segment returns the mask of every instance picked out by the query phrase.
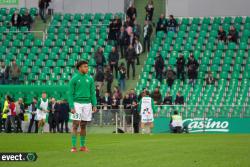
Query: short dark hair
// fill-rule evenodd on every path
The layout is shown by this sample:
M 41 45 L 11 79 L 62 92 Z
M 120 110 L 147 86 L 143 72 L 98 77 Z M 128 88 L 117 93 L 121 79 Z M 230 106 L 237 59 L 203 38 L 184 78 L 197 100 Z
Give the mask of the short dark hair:
M 78 70 L 80 66 L 86 64 L 88 64 L 88 62 L 83 60 L 76 63 L 76 67 Z
M 178 111 L 176 109 L 174 112 L 174 115 L 177 115 L 178 113 Z

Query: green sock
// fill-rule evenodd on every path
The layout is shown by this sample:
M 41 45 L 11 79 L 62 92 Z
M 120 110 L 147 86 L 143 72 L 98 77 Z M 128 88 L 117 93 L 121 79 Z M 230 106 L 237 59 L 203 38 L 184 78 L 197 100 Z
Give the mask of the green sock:
M 80 136 L 80 147 L 81 147 L 85 146 L 85 136 Z
M 72 135 L 72 147 L 76 147 L 76 142 L 77 138 L 76 135 Z

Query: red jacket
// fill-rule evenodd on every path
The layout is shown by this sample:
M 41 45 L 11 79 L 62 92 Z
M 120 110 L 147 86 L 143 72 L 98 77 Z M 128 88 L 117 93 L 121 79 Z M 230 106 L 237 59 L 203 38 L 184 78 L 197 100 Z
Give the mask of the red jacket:
M 10 115 L 15 116 L 16 116 L 16 114 L 15 107 L 16 109 L 15 104 L 16 103 L 12 102 L 10 103 L 9 104 L 9 109 L 11 113 L 10 114 Z

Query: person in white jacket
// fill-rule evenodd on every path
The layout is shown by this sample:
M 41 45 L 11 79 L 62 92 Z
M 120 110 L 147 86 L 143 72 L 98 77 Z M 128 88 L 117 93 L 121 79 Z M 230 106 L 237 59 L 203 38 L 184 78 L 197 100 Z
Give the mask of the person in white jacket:
M 142 46 L 139 40 L 137 39 L 139 38 L 135 38 L 134 49 L 135 47 L 137 61 L 137 65 L 140 65 L 139 57 L 143 50 Z

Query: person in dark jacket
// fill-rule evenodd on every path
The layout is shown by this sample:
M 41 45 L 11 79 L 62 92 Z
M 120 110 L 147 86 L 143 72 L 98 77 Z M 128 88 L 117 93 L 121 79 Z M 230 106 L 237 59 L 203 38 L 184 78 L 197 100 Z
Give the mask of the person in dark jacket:
M 14 26 L 18 28 L 21 26 L 22 18 L 20 14 L 19 15 L 18 11 L 15 11 L 13 15 L 12 16 L 11 20 L 12 26 Z
M 135 77 L 135 66 L 136 52 L 133 46 L 131 45 L 130 44 L 126 52 L 127 69 L 127 76 L 129 80 L 130 68 L 130 66 L 132 66 L 133 76 L 133 80 Z
M 222 27 L 221 26 L 218 32 L 218 40 L 226 42 L 226 37 L 227 39 L 226 35 L 226 32 L 224 31 Z
M 28 133 L 31 133 L 32 127 L 35 122 L 35 133 L 38 133 L 38 121 L 36 117 L 37 105 L 37 98 L 35 97 L 34 96 L 33 101 L 29 107 L 29 110 L 31 114 L 31 117 L 28 129 Z
M 55 98 L 52 98 L 50 103 L 49 104 L 48 109 L 49 107 L 49 114 L 48 118 L 49 128 L 50 133 L 55 133 L 56 131 L 59 132 L 60 130 L 59 126 L 60 120 L 60 102 L 57 102 Z
M 104 95 L 103 99 L 102 97 L 102 103 L 101 101 L 103 108 L 103 121 L 105 125 L 110 124 L 110 121 L 112 117 L 110 110 L 111 108 L 112 100 L 110 96 L 110 93 L 106 92 Z
M 194 86 L 196 78 L 197 80 L 198 70 L 197 72 L 199 65 L 197 61 L 198 60 L 195 60 L 193 55 L 191 54 L 188 61 L 187 65 L 188 71 L 189 83 L 193 85 Z
M 116 39 L 116 37 L 117 33 L 116 35 L 117 31 L 116 20 L 112 20 L 109 26 L 109 30 L 108 39 L 111 40 L 115 41 Z
M 49 5 L 49 4 L 47 0 L 39 0 L 38 5 L 39 9 L 39 13 L 40 17 L 43 21 L 45 24 L 46 22 L 46 10 Z
M 22 26 L 26 26 L 30 32 L 31 26 L 31 25 L 33 22 L 33 20 L 31 16 L 28 11 L 29 10 L 26 10 L 24 15 L 22 17 Z
M 115 77 L 118 78 L 118 68 L 119 56 L 118 52 L 117 52 L 115 47 L 112 47 L 112 50 L 109 55 L 109 63 L 111 70 L 112 74 L 115 69 Z
M 183 55 L 181 54 L 178 58 L 176 62 L 177 74 L 177 79 L 180 79 L 180 77 L 183 82 L 185 78 L 185 69 L 184 71 L 185 67 L 185 59 Z
M 130 104 L 131 102 L 131 105 L 133 101 L 138 101 L 138 99 L 134 89 L 131 89 L 129 93 Z
M 175 71 L 170 67 L 172 66 L 168 66 L 168 69 L 166 71 L 166 77 L 168 85 L 170 88 L 170 90 L 172 86 L 175 79 L 175 75 L 176 75 Z
M 127 39 L 125 38 L 128 38 L 128 35 L 124 28 L 125 27 L 121 27 L 119 32 L 117 36 L 117 38 L 119 46 L 121 57 L 122 58 L 124 58 L 125 51 L 127 47 L 126 48 L 126 43 Z
M 162 102 L 162 96 L 159 90 L 159 88 L 155 88 L 154 92 L 151 94 L 151 98 L 153 99 L 155 104 L 158 105 L 160 105 Z
M 176 20 L 173 15 L 171 15 L 169 16 L 168 25 L 168 31 L 171 31 L 176 32 L 176 28 L 178 25 Z
M 172 105 L 172 95 L 171 97 L 170 92 L 167 92 L 167 93 L 163 101 L 163 105 Z
M 231 26 L 229 31 L 228 34 L 228 41 L 231 42 L 237 43 L 238 36 L 238 32 L 236 30 L 234 26 Z
M 97 68 L 101 67 L 103 69 L 104 66 L 106 62 L 106 60 L 103 53 L 103 48 L 101 47 L 99 47 L 97 51 L 98 52 L 96 52 L 94 57 L 96 62 L 96 66 Z
M 148 53 L 150 50 L 150 45 L 152 32 L 153 30 L 151 24 L 148 24 L 150 23 L 146 20 L 144 24 L 143 31 L 143 40 L 144 38 L 143 43 L 144 53 L 147 47 L 147 49 Z
M 123 105 L 125 110 L 131 109 L 131 101 L 128 93 L 124 96 L 123 101 Z
M 126 78 L 126 71 L 125 64 L 122 62 L 119 68 L 119 85 L 121 90 L 124 91 L 125 91 L 125 90 L 126 85 L 125 87 L 126 80 L 125 82 Z
M 141 33 L 141 27 L 139 23 L 135 20 L 134 21 L 133 32 L 135 37 L 139 39 L 140 39 Z
M 105 75 L 105 79 L 107 83 L 107 92 L 110 93 L 111 93 L 111 88 L 113 80 L 113 74 L 110 69 L 110 67 L 107 67 Z
M 147 5 L 145 7 L 146 15 L 145 20 L 147 20 L 151 22 L 153 17 L 154 11 L 154 9 L 153 0 L 149 0 Z
M 139 133 L 140 116 L 140 112 L 138 110 L 138 104 L 136 100 L 135 99 L 132 103 L 131 112 L 133 119 L 133 123 L 134 133 Z
M 97 84 L 100 88 L 101 90 L 104 84 L 105 77 L 102 67 L 98 67 L 95 77 L 96 86 Z
M 184 105 L 184 95 L 183 97 L 179 91 L 178 92 L 176 96 L 175 103 L 175 105 Z
M 60 121 L 60 133 L 63 133 L 64 129 L 64 125 L 65 127 L 65 132 L 68 133 L 69 131 L 68 125 L 69 117 L 70 108 L 68 102 L 66 100 L 62 100 L 60 103 L 60 115 L 59 113 Z
M 156 34 L 158 31 L 162 31 L 166 33 L 167 31 L 167 20 L 165 18 L 164 14 L 161 14 L 159 19 L 157 23 L 156 30 Z
M 134 4 L 131 4 L 131 5 L 127 10 L 126 14 L 130 19 L 134 21 L 136 19 L 137 15 L 137 11 Z
M 157 79 L 161 82 L 162 81 L 162 77 L 164 68 L 164 61 L 161 55 L 159 54 L 158 54 L 156 59 L 154 67 L 155 67 L 156 76 L 156 80 Z

